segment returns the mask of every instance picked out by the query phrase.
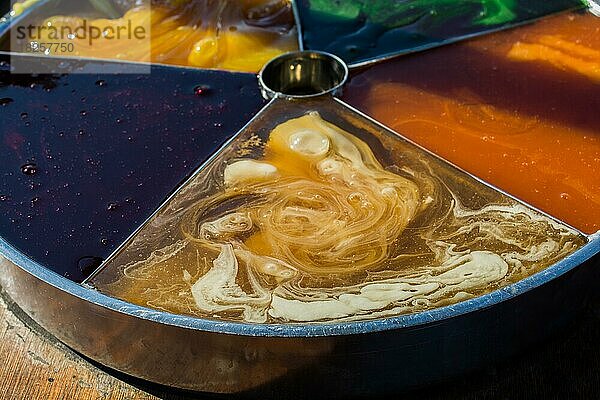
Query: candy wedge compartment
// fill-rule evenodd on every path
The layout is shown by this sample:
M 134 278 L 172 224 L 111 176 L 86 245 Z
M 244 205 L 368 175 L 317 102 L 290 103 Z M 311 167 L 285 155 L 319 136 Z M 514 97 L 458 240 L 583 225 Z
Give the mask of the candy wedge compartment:
M 37 57 L 0 54 L 0 118 L 2 122 L 0 133 L 0 150 L 3 156 L 0 166 L 0 229 L 3 239 L 34 260 L 59 274 L 79 282 L 84 279 L 158 207 L 171 192 L 238 130 L 264 105 L 253 74 L 175 68 L 152 66 L 152 73 L 143 75 L 85 74 L 24 75 L 10 73 L 12 59 L 21 58 L 21 63 L 40 63 L 42 58 Z M 111 70 L 115 63 L 98 60 L 69 60 L 71 69 Z M 44 59 L 46 65 L 59 71 L 64 60 Z
M 600 230 L 600 180 L 596 171 L 600 169 L 600 114 L 592 111 L 600 107 L 600 43 L 598 34 L 600 19 L 588 13 L 571 13 L 552 17 L 518 29 L 498 33 L 416 55 L 399 58 L 355 72 L 344 93 L 344 100 L 444 158 L 495 186 L 589 234 Z
M 569 10 L 585 8 L 587 2 L 579 0 L 556 0 L 541 2 L 526 0 L 511 1 L 499 0 L 469 0 L 460 2 L 431 0 L 418 2 L 378 1 L 353 0 L 341 2 L 334 0 L 298 0 L 294 3 L 298 22 L 301 27 L 303 45 L 305 49 L 325 51 L 333 53 L 339 56 L 352 66 L 366 65 L 396 56 L 432 48 L 479 35 L 522 25 L 551 14 Z
M 192 177 L 159 211 L 86 282 L 103 293 L 145 307 L 204 318 L 251 323 L 303 323 L 344 322 L 397 316 L 443 307 L 490 293 L 544 270 L 585 245 L 586 237 L 489 187 L 361 115 L 331 97 L 317 99 L 300 101 L 274 100 L 218 154 Z
M 286 0 L 275 1 L 259 0 L 141 1 L 103 1 L 52 0 L 46 1 L 16 3 L 11 11 L 0 24 L 0 49 L 17 53 L 30 53 L 55 57 L 93 58 L 229 70 L 244 72 L 257 72 L 265 62 L 278 55 L 298 48 L 297 36 L 291 3 Z

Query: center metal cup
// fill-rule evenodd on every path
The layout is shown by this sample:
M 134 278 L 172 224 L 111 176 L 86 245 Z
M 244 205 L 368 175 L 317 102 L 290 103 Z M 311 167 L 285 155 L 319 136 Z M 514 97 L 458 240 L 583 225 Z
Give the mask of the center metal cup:
M 315 51 L 297 51 L 284 54 L 273 59 L 267 63 L 259 73 L 259 83 L 263 97 L 269 100 L 276 97 L 289 98 L 304 98 L 320 96 L 326 94 L 339 95 L 344 84 L 348 77 L 348 67 L 340 58 L 328 53 Z

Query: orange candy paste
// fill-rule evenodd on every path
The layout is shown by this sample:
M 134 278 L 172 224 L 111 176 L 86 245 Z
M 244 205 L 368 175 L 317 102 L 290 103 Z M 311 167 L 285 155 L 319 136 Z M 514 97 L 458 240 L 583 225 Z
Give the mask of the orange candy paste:
M 379 64 L 356 74 L 346 91 L 346 100 L 413 140 L 467 171 L 587 233 L 594 233 L 600 229 L 600 19 L 589 14 L 563 14 L 522 27 Z

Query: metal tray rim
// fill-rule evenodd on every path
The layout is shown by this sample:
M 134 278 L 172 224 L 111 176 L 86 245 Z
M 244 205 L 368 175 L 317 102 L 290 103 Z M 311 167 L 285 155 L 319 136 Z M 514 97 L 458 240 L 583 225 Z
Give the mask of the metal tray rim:
M 252 324 L 237 322 L 212 320 L 173 314 L 136 305 L 111 297 L 76 283 L 44 267 L 19 251 L 0 236 L 0 255 L 36 278 L 64 292 L 80 299 L 119 313 L 146 320 L 192 330 L 233 335 L 261 337 L 288 337 L 292 338 L 354 335 L 416 327 L 448 319 L 487 308 L 505 301 L 550 282 L 582 264 L 600 253 L 600 232 L 588 237 L 589 242 L 577 251 L 544 270 L 520 281 L 485 295 L 455 304 L 422 312 L 379 319 L 343 323 L 281 324 Z

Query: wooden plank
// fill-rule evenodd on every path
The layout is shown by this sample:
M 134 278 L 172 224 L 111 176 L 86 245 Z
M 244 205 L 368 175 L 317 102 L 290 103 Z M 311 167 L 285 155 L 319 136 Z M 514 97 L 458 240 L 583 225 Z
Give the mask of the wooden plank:
M 10 302 L 0 296 L 0 398 L 9 400 L 36 399 L 72 399 L 85 400 L 89 399 L 118 400 L 152 400 L 158 398 L 108 374 L 86 361 L 71 350 L 47 334 L 34 324 L 25 324 L 11 310 Z

